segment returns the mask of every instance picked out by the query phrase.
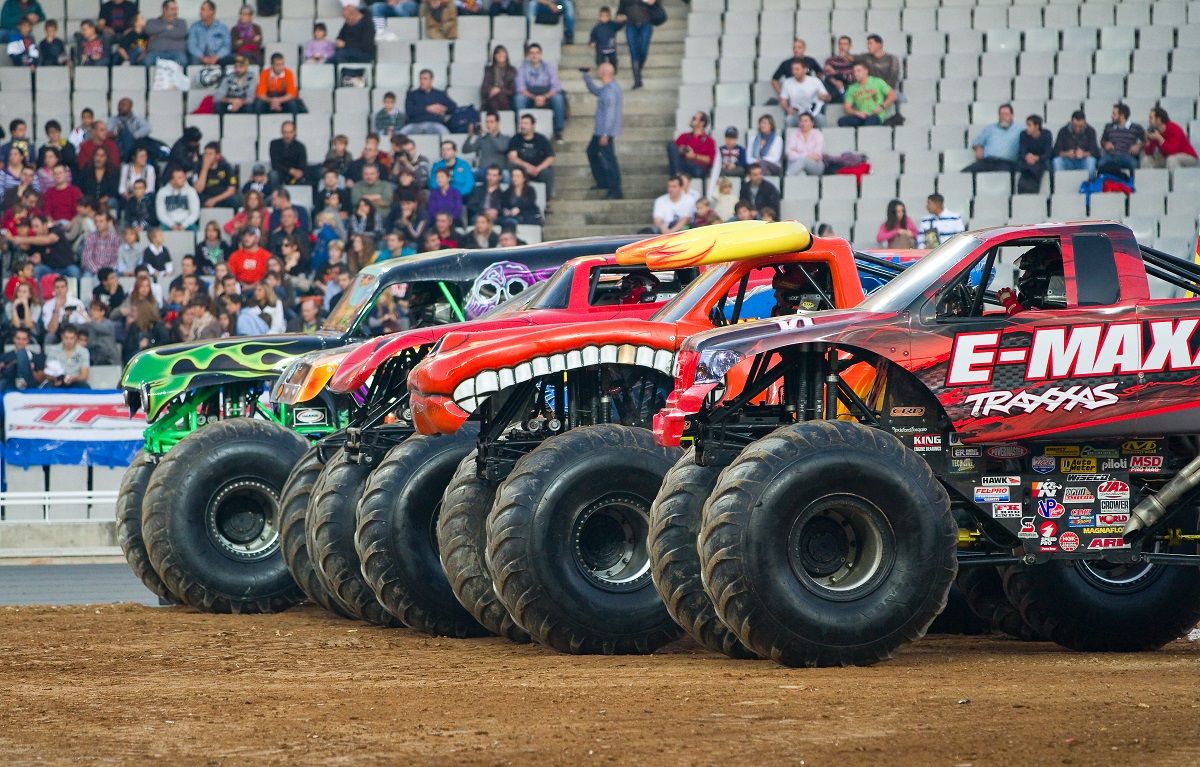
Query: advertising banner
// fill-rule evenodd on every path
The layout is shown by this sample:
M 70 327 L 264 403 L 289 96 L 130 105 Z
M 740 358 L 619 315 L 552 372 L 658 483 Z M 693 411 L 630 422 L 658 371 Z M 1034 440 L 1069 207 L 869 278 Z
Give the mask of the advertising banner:
M 142 444 L 142 433 L 146 424 L 142 412 L 131 418 L 120 391 L 63 390 L 57 391 L 38 390 L 30 392 L 9 392 L 3 396 L 5 443 L 5 460 L 9 465 L 26 466 L 51 465 L 92 465 L 116 467 L 127 467 Z

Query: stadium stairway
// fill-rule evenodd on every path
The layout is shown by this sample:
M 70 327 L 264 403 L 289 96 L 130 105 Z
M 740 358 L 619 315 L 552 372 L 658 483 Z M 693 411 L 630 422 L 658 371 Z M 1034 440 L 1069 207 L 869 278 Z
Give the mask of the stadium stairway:
M 617 79 L 624 93 L 624 122 L 617 148 L 625 200 L 618 201 L 602 200 L 604 191 L 591 189 L 593 182 L 585 150 L 592 134 L 596 100 L 588 91 L 577 68 L 594 65 L 594 55 L 586 41 L 601 5 L 608 5 L 615 11 L 618 3 L 611 0 L 576 0 L 576 44 L 563 46 L 559 74 L 571 103 L 563 141 L 556 145 L 556 193 L 543 235 L 547 239 L 592 235 L 626 233 L 649 223 L 654 198 L 664 193 L 667 168 L 664 144 L 672 139 L 681 79 L 680 69 L 687 26 L 688 7 L 679 0 L 665 0 L 668 21 L 655 29 L 643 78 L 644 88 L 632 90 L 632 75 L 623 31 L 619 36 Z

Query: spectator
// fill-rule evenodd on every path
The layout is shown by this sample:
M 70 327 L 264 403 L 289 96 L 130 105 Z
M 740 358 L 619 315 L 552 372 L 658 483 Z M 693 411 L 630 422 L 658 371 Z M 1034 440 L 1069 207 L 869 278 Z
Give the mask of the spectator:
M 464 237 L 463 247 L 471 249 L 490 249 L 498 246 L 499 236 L 493 231 L 493 221 L 487 214 L 479 213 L 474 218 L 474 224 L 472 230 Z M 389 238 L 394 235 L 389 234 Z
M 119 191 L 118 172 L 113 170 L 109 163 L 107 150 L 103 147 L 98 147 L 92 155 L 92 166 L 82 169 L 78 175 L 78 181 L 81 192 L 85 195 L 95 198 L 102 209 L 119 207 Z
M 492 0 L 489 5 L 488 10 L 489 17 L 494 17 L 498 15 L 520 16 L 523 12 L 523 5 L 522 0 Z
M 803 65 L 807 74 L 818 76 L 822 70 L 817 61 L 806 54 L 806 42 L 800 38 L 795 38 L 792 47 L 792 56 L 781 62 L 771 76 L 771 86 L 778 98 L 781 94 L 783 81 L 793 76 L 792 63 L 799 63 Z
M 53 366 L 62 371 L 58 376 L 51 378 L 47 376 L 49 384 L 56 388 L 73 388 L 88 389 L 89 370 L 91 363 L 88 349 L 78 343 L 79 339 L 78 329 L 72 324 L 66 324 L 61 327 L 60 334 L 61 344 L 47 347 L 46 364 L 48 370 Z
M 58 23 L 51 18 L 44 23 L 44 38 L 37 44 L 39 64 L 43 66 L 65 66 L 71 61 L 64 42 L 58 35 L 59 30 Z
M 116 57 L 120 62 L 132 65 L 146 65 L 149 46 L 149 36 L 146 31 L 147 22 L 144 16 L 139 13 L 135 17 L 132 25 L 120 36 L 115 51 Z
M 156 175 L 155 166 L 149 162 L 149 151 L 144 147 L 139 147 L 133 151 L 130 161 L 122 165 L 118 191 L 123 198 L 127 199 L 133 195 L 133 184 L 139 180 L 144 181 L 147 192 L 153 192 L 156 188 Z
M 370 63 L 375 60 L 376 52 L 375 31 L 372 21 L 368 20 L 355 4 L 343 4 L 342 11 L 343 25 L 334 43 L 337 50 L 331 59 L 332 63 Z
M 433 216 L 434 226 L 433 231 L 428 234 L 436 235 L 440 248 L 455 248 L 459 246 L 459 241 L 460 235 L 456 229 L 454 220 L 448 212 L 443 211 Z
M 150 276 L 156 279 L 162 276 L 169 275 L 173 270 L 173 263 L 171 253 L 165 245 L 163 231 L 158 228 L 153 228 L 147 231 L 148 243 L 142 254 L 142 259 L 139 265 L 135 269 L 135 273 L 140 269 L 145 269 Z
M 264 197 L 273 193 L 275 189 L 275 186 L 270 179 L 267 166 L 262 163 L 254 163 L 251 167 L 251 174 L 250 179 L 243 184 L 242 191 L 243 196 L 248 192 L 253 191 L 257 192 Z
M 895 56 L 885 52 L 882 37 L 877 34 L 870 34 L 867 38 L 867 52 L 856 57 L 856 62 L 862 62 L 867 65 L 869 76 L 881 79 L 894 91 L 899 92 L 901 69 L 900 60 Z
M 765 208 L 770 208 L 775 211 L 780 209 L 780 193 L 777 187 L 764 177 L 764 171 L 762 166 L 756 163 L 751 163 L 747 169 L 747 175 L 741 187 L 740 200 L 749 204 L 756 210 L 761 212 Z
M 597 23 L 593 27 L 589 36 L 589 46 L 593 49 L 596 67 L 606 61 L 612 65 L 615 74 L 618 68 L 616 39 L 617 34 L 624 24 L 613 20 L 611 10 L 608 6 L 601 6 L 598 13 Z
M 499 219 L 500 212 L 503 207 L 504 191 L 501 186 L 502 178 L 499 166 L 491 165 L 486 169 L 483 183 L 476 188 L 467 204 L 468 213 L 473 217 L 480 215 L 486 215 L 490 221 L 495 222 Z
M 839 126 L 846 127 L 875 126 L 881 125 L 892 116 L 892 108 L 896 99 L 896 92 L 883 79 L 870 75 L 868 65 L 858 60 L 852 67 L 854 81 L 846 90 L 843 101 L 845 114 L 838 121 Z
M 615 21 L 625 25 L 626 38 L 630 56 L 634 90 L 642 88 L 642 73 L 648 54 L 653 32 L 652 16 L 655 12 L 651 9 L 657 4 L 657 0 L 620 0 Z
M 106 126 L 120 150 L 120 160 L 128 159 L 136 146 L 145 144 L 150 135 L 151 127 L 148 121 L 133 111 L 133 102 L 131 98 L 125 97 L 119 100 L 117 114 L 109 118 Z
M 695 201 L 692 196 L 684 193 L 682 180 L 675 174 L 667 181 L 667 192 L 655 199 L 652 216 L 654 225 L 653 233 L 666 234 L 688 228 L 695 213 Z
M 586 151 L 592 174 L 597 187 L 606 190 L 606 199 L 623 199 L 620 170 L 616 154 L 615 140 L 621 133 L 623 117 L 623 95 L 620 87 L 615 80 L 615 66 L 606 60 L 599 64 L 597 71 L 601 84 L 597 85 L 586 70 L 582 74 L 587 88 L 598 100 L 594 121 L 594 131 Z
M 402 181 L 406 171 L 411 177 L 407 183 L 411 183 L 413 189 L 418 191 L 424 188 L 427 182 L 431 165 L 429 159 L 417 151 L 414 140 L 406 135 L 394 137 L 392 142 L 394 152 L 391 172 L 392 178 L 397 181 L 399 190 L 405 188 Z
M 33 296 L 32 301 L 36 303 L 40 302 L 40 292 L 37 280 L 34 275 L 34 264 L 27 259 L 14 261 L 12 272 L 5 283 L 4 292 L 4 299 L 11 302 L 15 299 L 17 286 L 24 284 L 28 286 Z
M 405 245 L 403 236 L 398 231 L 389 231 L 384 238 L 384 244 L 377 255 L 377 262 L 401 257 L 404 253 L 404 249 Z
M 670 175 L 675 176 L 681 171 L 685 171 L 690 175 L 697 178 L 705 178 L 715 162 L 716 152 L 715 142 L 707 132 L 708 116 L 705 112 L 697 111 L 690 120 L 690 131 L 681 134 L 671 143 L 667 144 L 667 152 Z
M 26 251 L 35 265 L 35 275 L 38 271 L 38 264 L 42 267 L 38 278 L 52 272 L 74 278 L 80 277 L 80 270 L 76 262 L 75 254 L 70 242 L 61 226 L 55 224 L 43 215 L 34 214 L 29 217 L 29 233 L 10 237 L 10 241 L 19 248 Z
M 256 110 L 256 92 L 260 84 L 269 85 L 267 76 L 263 76 L 257 82 L 254 74 L 249 71 L 250 60 L 247 56 L 239 54 L 234 57 L 233 71 L 227 72 L 222 79 L 214 95 L 214 103 L 217 114 L 235 113 L 240 114 L 254 114 Z
M 824 139 L 822 132 L 815 127 L 815 123 L 811 115 L 801 115 L 798 129 L 789 133 L 786 150 L 788 163 L 787 171 L 789 176 L 801 174 L 819 176 L 823 174 L 825 167 L 823 159 Z
M 1052 142 L 1048 131 L 1043 130 L 1043 121 L 1039 115 L 1030 115 L 1026 120 L 1026 126 L 1020 137 L 1019 150 L 1017 192 L 1023 194 L 1039 193 L 1043 175 L 1049 167 L 1053 155 Z
M 734 195 L 732 190 L 733 186 L 730 178 L 722 176 L 717 179 L 715 194 L 711 195 L 713 210 L 721 220 L 729 220 L 733 218 L 738 198 Z
M 82 194 L 81 190 L 76 186 L 72 184 L 68 169 L 62 165 L 57 165 L 53 173 L 54 183 L 52 187 L 46 190 L 43 196 L 43 209 L 46 214 L 54 223 L 62 225 L 68 222 L 74 217 L 77 204 Z
M 31 33 L 31 26 L 27 18 L 18 20 L 16 29 L 7 40 L 7 52 L 13 66 L 20 67 L 36 68 L 41 62 L 39 48 Z
M 776 129 L 774 118 L 768 114 L 763 114 L 758 121 L 758 129 L 748 147 L 747 158 L 748 167 L 754 164 L 758 164 L 765 175 L 778 176 L 782 174 L 782 165 L 783 141 Z
M 214 340 L 220 338 L 222 333 L 220 325 L 216 318 L 211 311 L 211 304 L 207 296 L 198 295 L 189 299 L 185 309 L 191 318 L 191 325 L 187 337 L 183 340 L 190 341 Z
M 80 111 L 80 116 L 79 120 L 72 129 L 68 137 L 68 143 L 77 151 L 84 141 L 90 137 L 91 132 L 94 122 L 94 114 L 92 109 L 86 107 Z
M 1193 167 L 1197 165 L 1197 154 L 1180 125 L 1171 121 L 1166 110 L 1157 106 L 1151 110 L 1149 118 L 1149 129 L 1146 134 L 1147 141 L 1141 162 L 1142 167 L 1164 168 L 1173 171 L 1181 167 Z
M 42 166 L 46 165 L 44 153 L 53 150 L 58 151 L 60 163 L 68 166 L 68 170 L 76 166 L 76 147 L 63 137 L 61 126 L 57 120 L 48 120 L 44 127 L 45 142 L 38 152 L 38 164 Z M 0 157 L 6 154 L 0 148 Z
M 696 228 L 721 223 L 722 220 L 718 214 L 714 211 L 710 202 L 707 198 L 702 197 L 694 202 L 696 211 L 690 228 Z
M 246 226 L 251 225 L 249 219 L 251 213 L 257 212 L 264 230 L 269 230 L 271 222 L 271 211 L 265 205 L 263 192 L 253 189 L 243 192 L 243 208 L 229 221 L 223 226 L 226 234 L 233 235 Z
M 160 188 L 156 195 L 156 215 L 161 225 L 175 231 L 182 231 L 194 229 L 199 219 L 201 204 L 196 190 L 187 184 L 186 175 L 181 167 L 171 168 L 168 184 Z
M 118 264 L 116 268 L 121 276 L 133 277 L 136 266 L 140 263 L 142 249 L 139 239 L 139 229 L 131 225 L 127 225 L 123 231 L 123 239 L 118 251 Z
M 475 183 L 474 173 L 468 163 L 457 155 L 457 147 L 453 141 L 445 140 L 440 143 L 441 159 L 433 164 L 431 171 L 435 174 L 440 169 L 447 170 L 450 180 L 450 184 L 459 194 L 461 200 L 465 200 L 474 189 Z M 430 179 L 430 191 L 437 188 L 436 179 Z
M 464 208 L 463 199 L 459 191 L 451 185 L 450 171 L 445 166 L 436 168 L 434 172 L 435 186 L 430 192 L 427 207 L 429 216 L 436 219 L 437 214 L 446 213 L 456 222 L 461 221 Z
M 271 203 L 276 215 L 272 216 L 273 229 L 283 228 L 285 223 L 285 214 L 290 213 L 294 216 L 294 223 L 302 230 L 306 231 L 310 229 L 310 219 L 305 209 L 292 204 L 290 193 L 282 186 L 273 191 Z
M 355 274 L 365 267 L 375 262 L 376 252 L 373 236 L 366 234 L 353 234 L 350 239 L 350 244 L 347 255 L 347 260 L 351 273 Z
M 1053 149 L 1054 154 L 1053 167 L 1055 172 L 1066 170 L 1086 170 L 1089 177 L 1094 177 L 1100 152 L 1094 128 L 1087 124 L 1085 113 L 1081 110 L 1076 110 L 1072 115 L 1070 122 L 1059 130 Z
M 320 300 L 309 297 L 300 300 L 297 315 L 288 322 L 287 329 L 288 333 L 300 333 L 312 335 L 318 332 L 321 326 L 320 308 Z
M 739 132 L 736 127 L 731 126 L 726 128 L 724 135 L 724 142 L 718 149 L 720 163 L 718 168 L 713 172 L 720 177 L 744 177 L 747 160 L 746 149 L 738 143 Z
M 945 209 L 944 204 L 944 198 L 941 194 L 933 193 L 928 196 L 926 206 L 928 214 L 921 219 L 918 232 L 918 247 L 931 249 L 936 247 L 952 236 L 965 231 L 965 225 L 960 215 Z
M 1104 129 L 1100 141 L 1102 152 L 1097 168 L 1102 171 L 1106 168 L 1132 172 L 1139 166 L 1139 156 L 1145 143 L 1145 131 L 1141 126 L 1130 121 L 1131 111 L 1125 103 L 1116 103 L 1112 109 L 1112 120 Z
M 93 288 L 92 297 L 92 303 L 100 305 L 104 310 L 105 316 L 113 316 L 121 309 L 127 297 L 125 292 L 119 281 L 118 272 L 112 268 L 101 268 L 97 274 L 97 285 Z
M 389 91 L 384 94 L 382 106 L 373 116 L 373 131 L 381 136 L 389 138 L 404 126 L 404 116 L 397 104 L 397 98 L 394 92 Z
M 791 127 L 798 125 L 800 114 L 810 114 L 818 127 L 824 127 L 823 104 L 830 101 L 831 97 L 819 77 L 807 75 L 806 64 L 794 60 L 791 65 L 791 76 L 781 83 L 779 93 L 779 104 L 787 115 L 786 124 Z
M 87 312 L 83 303 L 77 298 L 69 295 L 67 278 L 60 275 L 53 280 L 53 296 L 43 304 L 41 314 L 42 326 L 45 332 L 45 344 L 57 343 L 59 330 L 62 325 L 69 324 L 81 324 L 87 322 Z
M 520 168 L 529 181 L 538 181 L 545 184 L 547 200 L 553 199 L 554 183 L 553 166 L 556 160 L 554 150 L 549 140 L 543 135 L 536 132 L 536 118 L 530 114 L 525 114 L 520 117 L 518 134 L 513 137 L 509 145 L 509 161 L 510 169 Z
M 978 135 L 971 145 L 975 153 L 976 161 L 963 168 L 962 172 L 978 173 L 983 172 L 1007 172 L 1011 174 L 1017 169 L 1020 141 L 1022 130 L 1014 123 L 1013 107 L 1006 103 L 999 106 L 997 123 L 986 126 Z
M 9 126 L 10 140 L 0 147 L 0 156 L 9 157 L 11 150 L 16 149 L 20 154 L 20 162 L 22 166 L 31 160 L 36 153 L 34 144 L 28 137 L 28 128 L 24 120 L 18 118 L 10 121 Z
M 907 215 L 904 203 L 897 199 L 892 199 L 888 205 L 885 221 L 880 225 L 876 238 L 877 244 L 881 247 L 904 249 L 908 249 L 916 247 L 918 233 L 916 225 L 912 219 Z
M 270 253 L 260 245 L 260 232 L 252 227 L 246 227 L 242 232 L 239 239 L 239 248 L 230 255 L 228 262 L 230 273 L 245 287 L 259 282 L 265 277 Z
M 14 294 L 9 300 L 7 311 L 7 317 L 10 328 L 14 329 L 24 329 L 32 333 L 37 327 L 38 314 L 40 310 L 34 289 L 29 282 L 19 282 L 15 284 Z
M 543 22 L 557 23 L 557 16 L 561 13 L 563 20 L 563 43 L 569 45 L 574 44 L 575 10 L 573 0 L 526 0 L 525 7 L 525 14 L 531 31 L 535 23 L 539 22 L 538 13 L 542 13 Z
M 3 377 L 4 390 L 21 391 L 30 388 L 37 388 L 43 380 L 44 356 L 30 349 L 31 332 L 26 327 L 17 327 L 13 334 L 13 349 L 0 355 L 0 373 Z
M 69 225 L 64 231 L 73 248 L 81 244 L 81 239 L 84 234 L 94 230 L 94 216 L 98 206 L 95 199 L 85 195 L 80 198 L 76 206 L 76 214 Z
M 327 37 L 328 33 L 327 26 L 322 22 L 315 22 L 313 29 L 313 38 L 305 44 L 303 51 L 305 63 L 324 63 L 331 61 L 337 50 L 335 43 Z
M 231 53 L 231 39 L 228 26 L 215 19 L 216 7 L 212 0 L 204 0 L 199 7 L 200 19 L 192 24 L 188 30 L 186 47 L 192 64 L 215 65 L 222 63 Z
M 280 334 L 286 332 L 286 325 L 283 308 L 274 291 L 261 281 L 254 286 L 252 293 L 253 303 L 268 326 L 267 334 Z
M 92 166 L 92 157 L 99 147 L 106 150 L 106 161 L 112 170 L 118 171 L 120 166 L 120 151 L 115 141 L 109 134 L 105 122 L 101 121 L 95 121 L 89 138 L 80 145 L 77 160 L 77 167 L 82 170 Z
M 292 115 L 306 111 L 298 95 L 298 88 L 295 73 L 285 65 L 283 54 L 275 53 L 271 57 L 271 65 L 260 73 L 256 93 L 257 109 L 260 114 L 281 113 L 288 113 Z
M 391 184 L 385 180 L 381 179 L 378 165 L 365 165 L 362 172 L 362 180 L 351 189 L 351 198 L 352 206 L 356 207 L 361 200 L 365 200 L 373 205 L 376 211 L 380 213 L 387 210 L 391 207 L 393 196 L 393 189 Z
M 274 181 L 279 184 L 302 184 L 306 178 L 308 165 L 306 148 L 304 144 L 296 139 L 295 122 L 288 121 L 281 124 L 281 138 L 271 140 L 269 147 L 269 154 Z
M 480 89 L 482 110 L 497 112 L 511 110 L 515 92 L 516 69 L 511 64 L 506 46 L 498 45 L 493 49 L 491 63 L 484 66 L 484 75 Z
M 831 97 L 831 103 L 843 103 L 845 91 L 854 81 L 853 70 L 854 58 L 850 52 L 852 44 L 852 40 L 849 36 L 843 35 L 838 38 L 837 43 L 836 53 L 826 59 L 823 70 L 825 86 Z
M 75 36 L 75 63 L 80 66 L 110 66 L 111 58 L 109 49 L 93 22 L 89 20 L 85 20 L 81 23 L 80 30 Z
M 203 265 L 206 272 L 211 272 L 215 263 L 226 261 L 228 256 L 231 251 L 222 238 L 220 226 L 214 221 L 210 221 L 205 224 L 203 239 L 196 246 L 194 254 L 190 255 L 184 255 L 181 260 L 181 274 L 172 285 L 176 282 L 182 285 L 182 278 L 190 274 L 198 274 L 198 265 Z
M 526 47 L 526 58 L 517 69 L 515 86 L 516 90 L 515 103 L 517 111 L 532 108 L 551 108 L 553 115 L 553 127 L 555 138 L 560 140 L 565 120 L 565 101 L 557 71 L 554 65 L 543 60 L 541 46 L 537 43 L 529 43 Z
M 136 179 L 133 184 L 133 192 L 122 204 L 122 216 L 126 225 L 139 230 L 145 230 L 151 227 L 160 225 L 157 216 L 156 201 L 150 197 L 146 181 L 142 179 Z
M 94 217 L 96 230 L 85 235 L 81 251 L 81 260 L 83 271 L 90 275 L 97 275 L 102 268 L 114 269 L 119 265 L 118 254 L 122 239 L 118 234 L 111 216 L 102 209 Z
M 254 8 L 249 5 L 243 5 L 239 11 L 238 21 L 230 31 L 231 45 L 231 52 L 234 57 L 241 56 L 245 58 L 256 66 L 261 66 L 263 62 L 264 44 L 263 30 L 254 20 Z
M 442 136 L 449 135 L 449 130 L 445 124 L 450 115 L 457 106 L 447 95 L 445 91 L 433 88 L 433 72 L 424 68 L 419 74 L 418 88 L 409 90 L 406 96 L 405 112 L 408 122 L 401 131 L 406 134 L 436 134 Z
M 238 174 L 221 155 L 221 144 L 214 141 L 206 144 L 202 164 L 194 187 L 200 199 L 201 206 L 205 208 L 237 208 Z
M 200 167 L 202 151 L 201 146 L 202 134 L 198 127 L 189 126 L 184 129 L 182 136 L 172 146 L 166 167 L 178 167 L 184 170 L 188 178 L 193 181 Z
M 484 116 L 484 129 L 481 135 L 474 124 L 469 127 L 468 136 L 463 145 L 464 152 L 476 154 L 474 176 L 477 181 L 484 181 L 488 169 L 495 166 L 501 170 L 502 179 L 507 182 L 507 151 L 512 138 L 500 132 L 499 115 L 494 111 L 488 111 Z
M 425 39 L 453 40 L 457 38 L 457 9 L 453 0 L 424 0 L 420 15 L 424 18 Z
M 148 66 L 154 66 L 161 58 L 172 61 L 182 66 L 188 65 L 188 50 L 189 32 L 186 22 L 178 18 L 178 6 L 175 0 L 165 0 L 162 4 L 160 17 L 146 21 L 145 32 L 148 38 L 147 51 L 145 61 Z
M 157 304 L 152 301 L 140 301 L 133 305 L 123 344 L 123 356 L 126 363 L 140 351 L 170 343 L 170 335 L 162 320 Z
M 16 28 L 19 20 L 25 19 L 32 25 L 36 25 L 46 18 L 38 0 L 5 0 L 0 10 L 0 29 L 11 31 Z
M 416 16 L 419 10 L 419 4 L 414 0 L 380 0 L 368 4 L 372 17 L 376 41 L 387 41 L 391 42 L 399 40 L 396 34 L 387 29 L 386 22 L 387 18 Z
M 511 183 L 504 196 L 503 208 L 501 212 L 501 224 L 514 227 L 520 224 L 531 224 L 536 225 L 542 223 L 542 217 L 537 205 L 535 191 L 528 185 L 526 173 L 521 166 L 513 166 L 511 174 Z
M 118 38 L 133 26 L 134 20 L 138 13 L 138 3 L 124 0 L 108 0 L 101 3 L 97 21 L 99 29 L 109 41 Z

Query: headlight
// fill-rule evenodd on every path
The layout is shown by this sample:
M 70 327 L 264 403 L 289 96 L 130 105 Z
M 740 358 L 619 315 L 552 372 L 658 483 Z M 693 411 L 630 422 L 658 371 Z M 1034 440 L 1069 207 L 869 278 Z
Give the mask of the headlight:
M 302 358 L 296 358 L 279 377 L 271 393 L 271 400 L 278 404 L 295 404 L 298 400 L 301 389 L 311 370 L 310 365 Z
M 702 352 L 696 369 L 695 382 L 699 384 L 710 383 L 720 383 L 728 372 L 741 361 L 742 355 L 736 351 L 723 349 L 714 349 Z

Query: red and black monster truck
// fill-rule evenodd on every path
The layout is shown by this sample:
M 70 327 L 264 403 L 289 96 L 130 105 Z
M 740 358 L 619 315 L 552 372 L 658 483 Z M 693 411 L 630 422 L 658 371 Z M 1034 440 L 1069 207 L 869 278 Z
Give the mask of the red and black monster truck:
M 1155 648 L 1183 634 L 1200 620 L 1200 563 L 1196 489 L 1200 482 L 1200 298 L 1200 266 L 1139 245 L 1129 230 L 1111 222 L 1087 222 L 987 229 L 953 237 L 854 309 L 766 321 L 701 334 L 687 340 L 676 362 L 675 390 L 654 423 L 656 440 L 666 447 L 692 437 L 697 463 L 723 468 L 706 502 L 688 508 L 698 521 L 704 589 L 721 619 L 751 651 L 789 665 L 869 664 L 920 637 L 941 608 L 958 567 L 1001 566 L 1007 595 L 1033 631 L 1072 649 L 1128 651 Z M 990 283 L 1004 265 L 1015 266 L 1015 285 L 992 293 Z M 1152 298 L 1151 279 L 1187 297 Z M 677 491 L 668 481 L 658 501 Z
M 469 419 L 478 423 L 477 452 L 460 466 L 446 493 L 437 529 L 440 559 L 455 595 L 482 624 L 494 626 L 516 623 L 540 643 L 567 653 L 645 653 L 679 636 L 679 629 L 653 588 L 648 548 L 650 506 L 664 475 L 678 457 L 676 450 L 656 447 L 647 428 L 669 389 L 674 352 L 685 337 L 699 331 L 796 310 L 854 306 L 864 298 L 860 271 L 878 285 L 901 270 L 896 264 L 855 254 L 844 240 L 815 238 L 795 223 L 738 222 L 669 235 L 618 250 L 618 260 L 643 261 L 651 270 L 673 266 L 714 264 L 649 321 L 623 320 L 533 330 L 517 338 L 501 333 L 451 334 L 408 376 L 415 426 L 424 434 L 457 434 Z
M 283 554 L 294 579 L 314 601 L 338 613 L 392 626 L 399 622 L 435 634 L 463 636 L 487 633 L 455 600 L 446 583 L 435 551 L 405 538 L 409 533 L 428 540 L 442 494 L 459 461 L 474 447 L 474 432 L 446 438 L 414 436 L 407 387 L 407 374 L 450 330 L 445 326 L 431 326 L 380 337 L 349 350 L 300 357 L 279 377 L 271 393 L 275 404 L 293 407 L 317 397 L 324 389 L 353 403 L 348 425 L 314 445 L 292 471 L 281 497 L 281 534 Z M 649 317 L 699 274 L 694 266 L 652 273 L 643 265 L 620 265 L 612 255 L 574 258 L 546 279 L 482 318 L 453 326 L 459 332 L 503 331 L 508 337 L 518 337 L 533 327 L 559 323 L 583 324 L 602 320 Z

